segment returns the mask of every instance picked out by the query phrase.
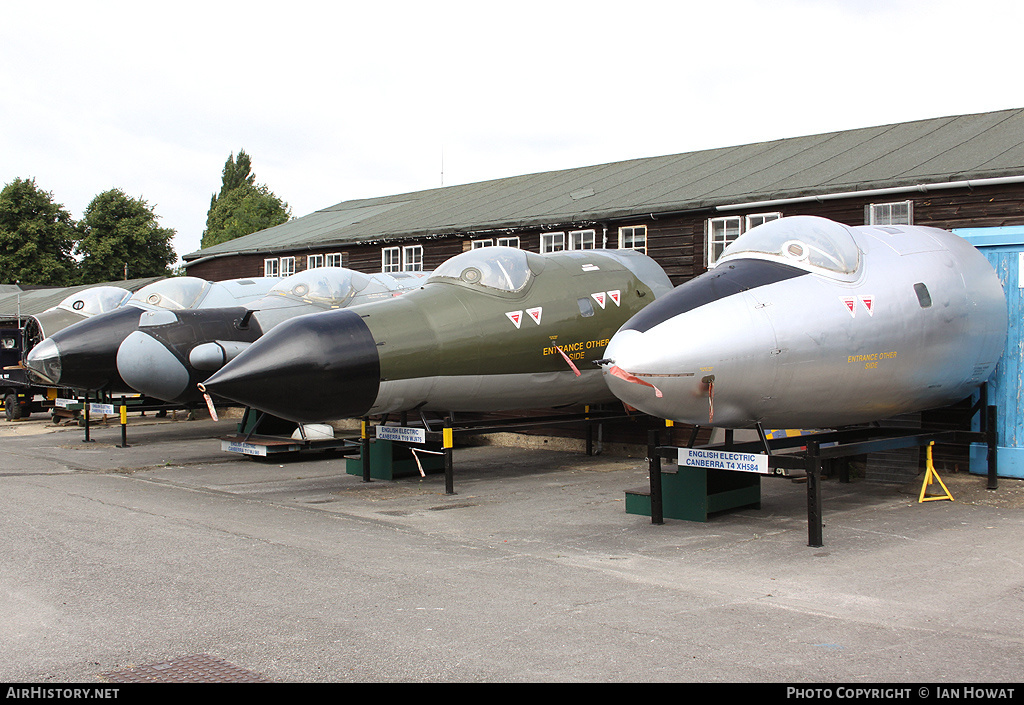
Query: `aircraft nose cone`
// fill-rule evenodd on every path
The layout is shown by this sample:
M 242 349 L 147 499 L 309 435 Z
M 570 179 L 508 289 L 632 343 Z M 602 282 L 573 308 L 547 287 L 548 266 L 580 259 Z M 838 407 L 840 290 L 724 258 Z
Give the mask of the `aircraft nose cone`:
M 37 376 L 45 382 L 51 384 L 59 384 L 61 376 L 61 359 L 60 352 L 56 344 L 51 339 L 46 338 L 33 348 L 25 358 L 25 365 Z
M 304 423 L 362 416 L 371 408 L 379 390 L 380 363 L 375 340 L 361 316 L 346 309 L 302 316 L 278 325 L 250 346 L 209 378 L 202 387 L 210 393 L 288 420 Z
M 134 331 L 126 338 L 119 348 L 117 354 L 117 369 L 125 383 L 142 394 L 166 401 L 176 401 L 188 388 L 190 377 L 189 372 L 177 357 L 162 343 L 146 333 L 139 331 Z
M 131 331 L 137 328 L 141 311 L 135 306 L 126 306 L 121 308 L 83 320 L 58 331 L 34 348 L 26 359 L 26 363 L 35 373 L 45 377 L 53 384 L 76 389 L 91 390 L 103 389 L 125 391 L 129 389 L 117 373 L 116 362 L 118 347 Z
M 604 368 L 606 381 L 611 392 L 622 401 L 637 409 L 646 410 L 657 404 L 661 390 L 656 386 L 658 382 L 654 378 L 648 379 L 642 375 L 651 369 L 652 358 L 656 358 L 655 352 L 645 334 L 635 330 L 620 330 L 612 338 L 605 351 L 605 357 L 608 361 Z

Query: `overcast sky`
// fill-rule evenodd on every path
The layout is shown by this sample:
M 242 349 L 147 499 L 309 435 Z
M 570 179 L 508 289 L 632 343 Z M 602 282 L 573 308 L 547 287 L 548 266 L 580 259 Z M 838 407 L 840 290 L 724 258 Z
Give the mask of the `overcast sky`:
M 218 190 L 224 160 L 241 148 L 251 155 L 255 177 L 288 203 L 296 218 L 344 200 L 433 188 L 446 185 L 940 116 L 1024 107 L 1020 33 L 1024 23 L 1024 4 L 1018 0 L 802 0 L 689 2 L 518 0 L 514 2 L 267 2 L 263 1 L 85 2 L 0 0 L 0 184 L 31 177 L 78 220 L 94 195 L 115 187 L 149 202 L 165 227 L 174 228 L 178 256 L 197 250 L 212 194 Z

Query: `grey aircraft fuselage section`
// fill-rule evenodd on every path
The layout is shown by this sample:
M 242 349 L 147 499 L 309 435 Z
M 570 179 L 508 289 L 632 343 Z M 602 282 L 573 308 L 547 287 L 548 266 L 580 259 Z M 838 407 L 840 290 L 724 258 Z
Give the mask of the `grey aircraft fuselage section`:
M 604 366 L 609 387 L 624 403 L 654 416 L 692 424 L 741 428 L 759 424 L 768 428 L 822 428 L 862 423 L 957 403 L 989 377 L 1002 354 L 1007 329 L 1005 300 L 998 278 L 985 258 L 961 238 L 942 230 L 910 226 L 847 227 L 818 218 L 793 216 L 758 227 L 737 239 L 711 271 L 682 285 L 628 323 L 611 339 Z M 824 257 L 815 264 L 805 256 L 815 229 L 853 244 L 857 262 L 840 268 Z M 753 251 L 742 239 L 770 226 L 779 245 L 793 247 L 790 253 Z
M 644 254 L 628 251 L 589 250 L 541 255 L 511 248 L 493 247 L 463 253 L 442 264 L 421 288 L 389 301 L 306 316 L 281 324 L 208 379 L 204 386 L 213 393 L 292 421 L 307 422 L 420 409 L 443 411 L 495 411 L 614 401 L 593 361 L 601 358 L 612 334 L 632 315 L 672 288 L 663 270 Z
M 117 352 L 117 369 L 122 379 L 135 390 L 151 397 L 177 403 L 201 402 L 202 395 L 197 386 L 265 333 L 285 321 L 299 316 L 389 299 L 421 285 L 430 272 L 412 272 L 365 274 L 344 268 L 326 267 L 305 270 L 282 280 L 266 295 L 243 308 L 235 307 L 172 311 L 166 310 L 143 313 L 136 330 L 126 337 Z

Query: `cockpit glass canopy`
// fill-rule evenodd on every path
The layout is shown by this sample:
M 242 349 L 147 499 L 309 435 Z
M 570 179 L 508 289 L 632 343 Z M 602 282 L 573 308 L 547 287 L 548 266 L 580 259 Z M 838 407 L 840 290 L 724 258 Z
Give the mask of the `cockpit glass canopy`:
M 858 270 L 860 262 L 860 251 L 849 228 L 839 223 L 814 216 L 794 216 L 768 222 L 753 228 L 740 236 L 725 249 L 719 261 L 735 256 L 756 253 L 770 255 L 790 264 L 821 269 L 840 274 L 852 274 Z
M 442 280 L 458 280 L 464 283 L 510 292 L 518 291 L 524 288 L 531 279 L 531 270 L 527 252 L 516 248 L 497 246 L 471 250 L 451 258 L 438 267 L 427 281 Z
M 149 285 L 139 290 L 132 296 L 131 300 L 166 309 L 187 309 L 194 308 L 211 286 L 211 282 L 195 277 L 172 277 Z
M 75 293 L 67 297 L 58 304 L 57 308 L 75 312 L 87 316 L 91 316 L 117 308 L 131 296 L 131 292 L 124 288 L 111 286 L 100 286 L 86 289 Z
M 354 289 L 353 274 L 351 270 L 334 267 L 322 267 L 303 271 L 282 280 L 270 289 L 270 294 L 282 296 L 288 296 L 304 299 L 337 303 L 342 302 L 351 296 Z

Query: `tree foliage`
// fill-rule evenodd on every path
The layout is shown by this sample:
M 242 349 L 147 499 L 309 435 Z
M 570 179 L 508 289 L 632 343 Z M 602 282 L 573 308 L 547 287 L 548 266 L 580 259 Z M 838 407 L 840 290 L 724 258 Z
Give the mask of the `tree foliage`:
M 38 188 L 34 179 L 16 179 L 0 190 L 0 283 L 67 285 L 76 283 L 76 263 L 72 256 L 75 237 L 75 223 L 66 209 L 53 201 L 52 194 Z
M 265 185 L 255 183 L 255 175 L 251 173 L 251 160 L 244 150 L 239 150 L 238 156 L 230 155 L 222 171 L 222 185 L 219 193 L 213 195 L 201 244 L 203 248 L 224 242 L 286 222 L 291 216 L 289 207 Z
M 145 200 L 128 197 L 121 189 L 111 189 L 96 196 L 89 204 L 78 227 L 80 238 L 75 251 L 82 256 L 80 266 L 82 283 L 95 283 L 120 279 L 168 275 L 176 257 L 171 242 L 175 233 L 174 229 L 158 227 L 158 218 Z

